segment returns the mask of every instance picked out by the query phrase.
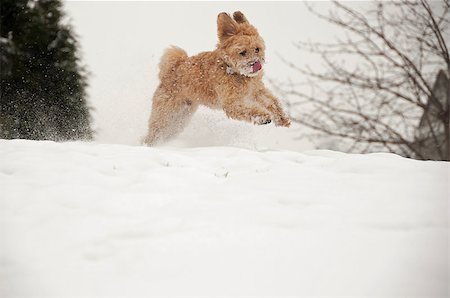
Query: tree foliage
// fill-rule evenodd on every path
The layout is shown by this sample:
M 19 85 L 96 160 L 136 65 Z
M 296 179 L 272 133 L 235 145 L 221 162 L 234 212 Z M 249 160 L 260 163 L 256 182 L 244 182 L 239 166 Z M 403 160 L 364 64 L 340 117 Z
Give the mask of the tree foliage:
M 86 72 L 80 65 L 80 61 L 77 50 L 78 44 L 70 25 L 66 24 L 60 0 L 2 0 L 0 10 L 1 16 L 0 39 L 1 50 L 0 54 L 1 78 L 0 121 L 0 138 L 46 139 L 57 140 L 91 139 L 94 134 L 90 126 L 90 112 L 86 99 Z

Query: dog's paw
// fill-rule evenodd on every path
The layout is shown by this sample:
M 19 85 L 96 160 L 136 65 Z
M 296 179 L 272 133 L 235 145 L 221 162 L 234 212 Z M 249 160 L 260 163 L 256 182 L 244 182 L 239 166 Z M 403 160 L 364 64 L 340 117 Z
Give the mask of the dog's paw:
M 285 117 L 281 117 L 281 118 L 275 120 L 274 122 L 276 126 L 290 127 L 291 123 L 289 119 Z
M 271 120 L 270 116 L 256 116 L 252 118 L 252 123 L 258 125 L 265 125 L 271 123 L 272 120 Z

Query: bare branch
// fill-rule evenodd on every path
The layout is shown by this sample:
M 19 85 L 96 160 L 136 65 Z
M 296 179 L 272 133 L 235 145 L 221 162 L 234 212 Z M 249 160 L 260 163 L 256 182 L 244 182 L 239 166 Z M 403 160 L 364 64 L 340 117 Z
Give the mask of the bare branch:
M 365 12 L 358 11 L 338 1 L 333 2 L 336 10 L 326 15 L 318 12 L 309 4 L 305 5 L 316 16 L 342 29 L 347 33 L 344 38 L 337 38 L 334 43 L 298 42 L 294 45 L 300 50 L 318 55 L 324 63 L 325 69 L 320 71 L 281 59 L 290 67 L 306 78 L 309 85 L 277 84 L 277 89 L 290 99 L 289 109 L 296 122 L 311 128 L 323 135 L 343 138 L 348 141 L 348 149 L 366 152 L 382 149 L 408 156 L 424 159 L 430 156 L 430 148 L 419 144 L 426 143 L 428 147 L 435 147 L 435 158 L 449 160 L 449 150 L 442 147 L 442 137 L 449 145 L 449 106 L 442 99 L 442 91 L 433 89 L 433 80 L 439 70 L 445 67 L 448 76 L 450 72 L 449 53 L 446 39 L 450 25 L 450 7 L 447 0 L 443 0 L 441 4 L 442 9 L 436 12 L 437 3 L 433 3 L 433 8 L 426 0 L 392 2 L 377 2 Z M 439 96 L 441 100 L 434 100 L 431 108 L 430 100 Z M 425 135 L 417 133 L 419 129 L 429 133 Z M 434 109 L 433 115 L 427 112 L 430 108 Z M 419 122 L 428 128 L 419 128 Z

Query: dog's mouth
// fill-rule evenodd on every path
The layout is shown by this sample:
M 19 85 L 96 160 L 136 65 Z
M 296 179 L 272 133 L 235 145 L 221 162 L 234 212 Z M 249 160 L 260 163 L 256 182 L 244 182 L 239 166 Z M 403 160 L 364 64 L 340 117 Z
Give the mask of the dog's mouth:
M 250 77 L 254 77 L 258 75 L 263 67 L 264 60 L 261 61 L 257 60 L 258 61 L 253 61 L 245 63 L 242 67 L 239 68 L 239 72 L 242 76 L 243 75 Z
M 252 73 L 256 73 L 262 69 L 262 64 L 258 61 L 257 61 L 253 63 L 252 68 Z

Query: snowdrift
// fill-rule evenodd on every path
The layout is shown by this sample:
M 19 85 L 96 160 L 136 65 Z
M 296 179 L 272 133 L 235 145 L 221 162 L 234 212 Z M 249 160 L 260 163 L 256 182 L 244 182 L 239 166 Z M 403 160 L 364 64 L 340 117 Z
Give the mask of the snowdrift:
M 57 297 L 80 296 L 180 296 L 203 297 L 234 296 L 307 296 L 330 295 L 447 297 L 448 293 L 448 163 L 410 160 L 391 154 L 352 155 L 329 151 L 312 151 L 301 153 L 286 151 L 253 151 L 229 147 L 216 147 L 189 149 L 153 148 L 95 144 L 0 140 L 0 297 L 52 296 Z

